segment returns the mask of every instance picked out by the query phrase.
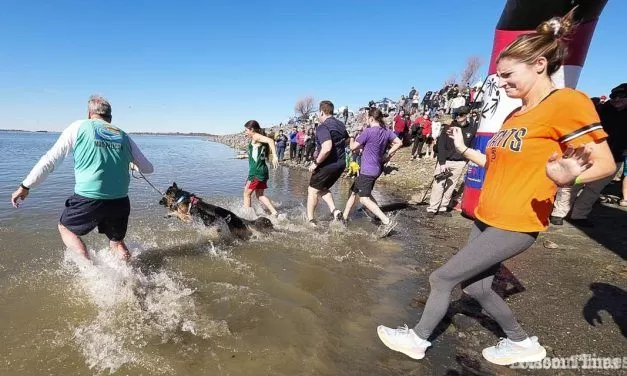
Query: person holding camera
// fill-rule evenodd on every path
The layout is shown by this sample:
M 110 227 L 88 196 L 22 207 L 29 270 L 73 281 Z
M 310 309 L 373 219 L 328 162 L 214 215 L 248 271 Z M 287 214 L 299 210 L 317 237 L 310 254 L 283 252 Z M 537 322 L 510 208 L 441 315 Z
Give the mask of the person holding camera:
M 446 209 L 449 203 L 455 187 L 461 176 L 468 160 L 462 154 L 457 151 L 453 142 L 447 135 L 449 128 L 457 127 L 461 129 L 466 145 L 472 145 L 477 129 L 477 124 L 471 123 L 468 118 L 469 110 L 468 106 L 462 106 L 457 111 L 457 120 L 455 120 L 449 125 L 444 125 L 438 138 L 437 145 L 437 159 L 434 180 L 432 185 L 429 205 L 427 209 L 428 215 L 433 218 L 436 214 L 447 216 L 452 216 Z

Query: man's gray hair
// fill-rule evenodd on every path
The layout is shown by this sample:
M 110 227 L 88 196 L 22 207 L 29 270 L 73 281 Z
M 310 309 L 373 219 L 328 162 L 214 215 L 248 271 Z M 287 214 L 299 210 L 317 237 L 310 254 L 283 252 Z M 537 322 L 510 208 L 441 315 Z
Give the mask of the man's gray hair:
M 93 95 L 89 97 L 88 105 L 88 109 L 89 113 L 101 116 L 103 118 L 108 119 L 112 118 L 111 110 L 111 106 L 109 102 L 103 97 L 99 95 Z

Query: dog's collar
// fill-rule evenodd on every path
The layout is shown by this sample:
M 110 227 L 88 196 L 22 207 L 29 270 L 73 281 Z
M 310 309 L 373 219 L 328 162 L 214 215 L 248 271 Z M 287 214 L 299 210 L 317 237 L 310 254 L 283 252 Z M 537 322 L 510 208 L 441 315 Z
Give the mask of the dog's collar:
M 185 195 L 183 195 L 175 202 L 173 206 L 176 207 L 184 201 L 187 197 L 187 195 L 183 194 Z
M 189 214 L 193 206 L 194 206 L 198 203 L 199 199 L 195 196 L 194 195 L 188 196 L 187 194 L 183 194 L 172 206 L 176 209 L 184 200 L 189 199 L 190 203 L 188 207 L 188 213 L 186 214 Z

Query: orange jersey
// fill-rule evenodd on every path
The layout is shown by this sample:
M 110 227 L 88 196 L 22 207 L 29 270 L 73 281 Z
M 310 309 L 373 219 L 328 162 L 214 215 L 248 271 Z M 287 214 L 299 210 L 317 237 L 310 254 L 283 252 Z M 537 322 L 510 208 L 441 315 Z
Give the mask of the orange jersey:
M 562 153 L 570 143 L 576 147 L 583 144 L 607 138 L 593 104 L 585 94 L 570 88 L 564 88 L 553 92 L 535 107 L 524 113 L 514 112 L 506 119 L 501 129 L 491 138 L 486 147 L 486 175 L 475 214 L 478 219 L 491 226 L 505 230 L 521 232 L 536 232 L 546 230 L 557 187 L 546 175 L 546 163 L 553 152 Z

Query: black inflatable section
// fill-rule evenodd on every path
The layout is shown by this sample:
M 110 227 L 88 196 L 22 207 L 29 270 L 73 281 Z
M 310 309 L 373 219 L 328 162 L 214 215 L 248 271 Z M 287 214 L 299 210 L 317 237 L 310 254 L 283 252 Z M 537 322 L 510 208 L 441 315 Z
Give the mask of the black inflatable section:
M 556 16 L 563 16 L 575 6 L 579 6 L 575 13 L 575 18 L 578 23 L 585 23 L 597 19 L 600 14 L 607 3 L 607 0 L 508 0 L 502 13 L 496 28 L 500 30 L 533 30 L 542 22 Z

